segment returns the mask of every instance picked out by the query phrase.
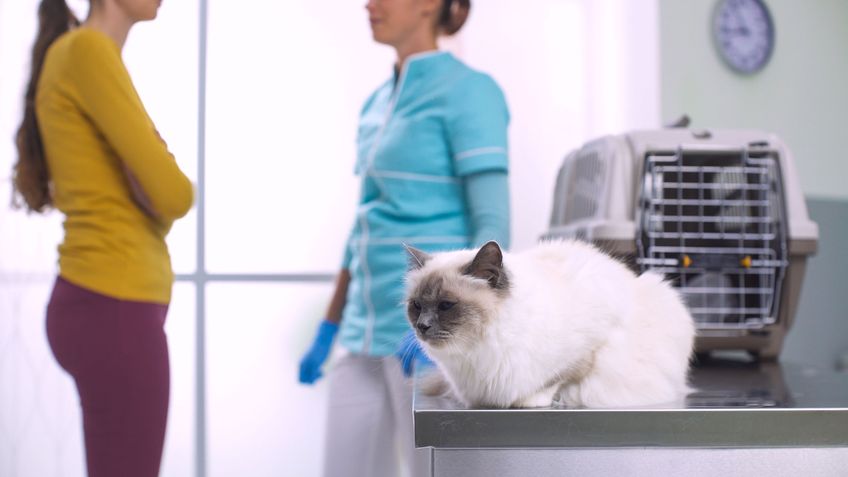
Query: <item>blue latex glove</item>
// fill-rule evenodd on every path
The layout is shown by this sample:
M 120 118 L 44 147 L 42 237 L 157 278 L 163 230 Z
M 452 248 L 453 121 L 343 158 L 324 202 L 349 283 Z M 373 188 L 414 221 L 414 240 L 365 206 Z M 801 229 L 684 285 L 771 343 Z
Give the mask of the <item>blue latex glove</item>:
M 339 325 L 324 319 L 320 325 L 313 344 L 303 357 L 300 363 L 299 378 L 300 383 L 307 384 L 312 384 L 322 376 L 320 368 L 326 360 L 330 352 L 334 338 L 338 331 Z
M 400 360 L 404 375 L 410 377 L 414 369 L 421 369 L 435 365 L 425 353 L 418 340 L 414 331 L 410 330 L 402 339 L 397 351 L 395 352 L 395 356 Z

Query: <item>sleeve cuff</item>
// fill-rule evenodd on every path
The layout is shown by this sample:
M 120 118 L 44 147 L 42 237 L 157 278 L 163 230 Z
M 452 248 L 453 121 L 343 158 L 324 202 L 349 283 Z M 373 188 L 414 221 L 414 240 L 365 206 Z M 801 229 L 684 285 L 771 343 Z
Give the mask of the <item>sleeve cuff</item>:
M 465 176 L 486 171 L 500 171 L 507 172 L 508 168 L 507 148 L 497 146 L 495 147 L 484 147 L 467 150 L 454 155 L 454 162 L 457 176 Z
M 350 269 L 350 263 L 352 259 L 352 253 L 349 241 L 345 241 L 345 246 L 344 253 L 341 265 L 341 269 Z

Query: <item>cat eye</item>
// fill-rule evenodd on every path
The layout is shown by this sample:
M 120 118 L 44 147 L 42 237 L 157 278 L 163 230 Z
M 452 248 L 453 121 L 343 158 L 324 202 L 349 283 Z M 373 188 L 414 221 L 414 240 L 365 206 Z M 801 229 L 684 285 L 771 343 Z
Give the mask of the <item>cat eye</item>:
M 450 309 L 456 304 L 455 302 L 441 301 L 438 306 L 439 311 L 446 311 Z
M 412 305 L 416 311 L 417 310 L 420 311 L 421 309 L 421 304 L 417 301 L 413 300 L 415 301 L 412 301 Z

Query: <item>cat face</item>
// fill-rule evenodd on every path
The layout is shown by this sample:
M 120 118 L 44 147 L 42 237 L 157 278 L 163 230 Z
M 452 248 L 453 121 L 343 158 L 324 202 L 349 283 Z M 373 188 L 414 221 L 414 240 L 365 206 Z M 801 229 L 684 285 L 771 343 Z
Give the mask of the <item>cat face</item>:
M 408 276 L 407 316 L 420 340 L 435 348 L 454 347 L 460 350 L 466 348 L 478 340 L 484 331 L 486 325 L 496 314 L 498 304 L 509 291 L 509 283 L 500 248 L 495 242 L 489 242 L 480 249 L 471 260 L 467 252 L 450 252 L 433 256 L 409 247 L 410 268 Z

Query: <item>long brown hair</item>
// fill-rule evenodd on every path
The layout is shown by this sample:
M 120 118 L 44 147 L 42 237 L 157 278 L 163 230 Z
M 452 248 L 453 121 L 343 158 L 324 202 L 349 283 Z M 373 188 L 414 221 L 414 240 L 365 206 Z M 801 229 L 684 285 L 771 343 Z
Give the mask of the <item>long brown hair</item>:
M 18 153 L 18 160 L 13 168 L 13 206 L 18 207 L 22 205 L 17 199 L 18 195 L 22 198 L 28 211 L 41 212 L 52 205 L 49 182 L 49 173 L 35 111 L 35 99 L 37 87 L 46 53 L 50 45 L 62 34 L 79 25 L 78 20 L 68 6 L 65 0 L 42 0 L 38 9 L 39 23 L 38 33 L 32 50 L 30 79 L 26 88 L 23 119 L 16 135 L 16 145 Z
M 442 8 L 437 26 L 443 34 L 450 36 L 458 32 L 464 24 L 470 12 L 471 4 L 470 0 L 443 0 Z

